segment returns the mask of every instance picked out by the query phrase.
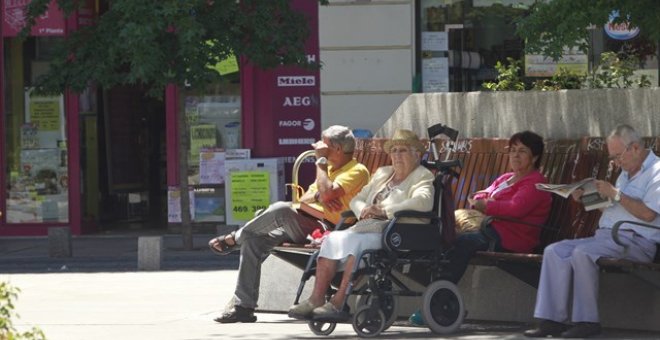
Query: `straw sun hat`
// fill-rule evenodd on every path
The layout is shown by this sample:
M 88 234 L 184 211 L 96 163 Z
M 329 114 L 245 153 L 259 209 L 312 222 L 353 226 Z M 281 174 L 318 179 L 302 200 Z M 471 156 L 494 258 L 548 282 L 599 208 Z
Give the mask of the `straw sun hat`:
M 421 142 L 419 138 L 413 131 L 405 129 L 397 129 L 391 139 L 384 143 L 384 151 L 389 152 L 391 148 L 396 145 L 406 145 L 415 149 L 420 152 L 424 152 L 425 148 L 425 144 Z

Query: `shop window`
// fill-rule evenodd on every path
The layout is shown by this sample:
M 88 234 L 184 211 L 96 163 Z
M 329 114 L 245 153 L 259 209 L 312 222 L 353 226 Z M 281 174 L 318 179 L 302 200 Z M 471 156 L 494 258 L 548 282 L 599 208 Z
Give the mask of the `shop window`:
M 53 44 L 59 38 L 33 37 L 24 41 L 14 38 L 4 39 L 5 52 L 4 135 L 4 141 L 6 169 L 5 177 L 7 190 L 5 208 L 7 223 L 69 222 L 67 137 L 66 139 L 66 114 L 63 95 L 49 96 L 37 95 L 33 92 L 32 85 L 36 79 L 47 71 Z
M 420 81 L 417 88 L 418 92 L 457 92 L 482 90 L 481 84 L 496 79 L 497 73 L 494 67 L 497 61 L 506 61 L 507 57 L 522 59 L 524 43 L 515 35 L 514 19 L 524 13 L 533 0 L 422 0 L 417 3 L 418 21 L 417 70 Z
M 215 173 L 219 163 L 224 164 L 225 159 L 228 155 L 227 150 L 236 150 L 233 154 L 248 152 L 243 158 L 249 158 L 249 154 L 249 150 L 238 150 L 242 147 L 241 140 L 241 133 L 242 129 L 240 87 L 238 81 L 238 72 L 227 77 L 228 81 L 209 88 L 203 91 L 182 91 L 181 104 L 187 123 L 189 140 L 188 161 L 188 177 L 191 188 L 191 216 L 194 222 L 225 222 L 225 213 L 224 180 L 221 174 Z

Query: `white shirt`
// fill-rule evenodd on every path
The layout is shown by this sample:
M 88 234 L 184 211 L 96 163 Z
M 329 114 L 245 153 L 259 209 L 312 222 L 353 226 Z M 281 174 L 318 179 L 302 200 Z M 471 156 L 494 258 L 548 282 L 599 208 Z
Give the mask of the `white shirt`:
M 649 154 L 642 164 L 641 170 L 630 179 L 628 172 L 624 171 L 621 173 L 616 182 L 616 187 L 624 194 L 632 198 L 640 200 L 650 209 L 657 213 L 656 218 L 651 222 L 646 222 L 637 218 L 630 213 L 619 203 L 604 209 L 599 222 L 599 228 L 611 228 L 617 221 L 624 220 L 630 220 L 643 223 L 655 225 L 660 227 L 660 159 L 651 150 Z M 647 239 L 660 243 L 660 230 L 629 224 L 623 224 L 620 229 L 626 229 L 633 230 L 640 235 Z

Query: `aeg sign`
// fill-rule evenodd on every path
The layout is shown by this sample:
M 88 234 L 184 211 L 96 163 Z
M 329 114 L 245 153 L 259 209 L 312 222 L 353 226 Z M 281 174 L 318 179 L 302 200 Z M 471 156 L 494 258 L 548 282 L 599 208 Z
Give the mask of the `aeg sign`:
M 284 98 L 283 108 L 284 107 L 308 107 L 314 105 L 316 105 L 318 102 L 316 98 L 312 96 L 288 96 Z

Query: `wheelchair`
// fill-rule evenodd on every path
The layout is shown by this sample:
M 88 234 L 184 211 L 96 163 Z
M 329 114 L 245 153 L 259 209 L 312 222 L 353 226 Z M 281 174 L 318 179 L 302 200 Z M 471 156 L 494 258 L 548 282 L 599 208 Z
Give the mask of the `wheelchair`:
M 361 337 L 369 338 L 377 336 L 392 325 L 397 319 L 397 296 L 422 296 L 421 313 L 428 327 L 435 333 L 446 334 L 456 331 L 461 325 L 466 314 L 462 297 L 456 285 L 446 279 L 443 269 L 448 262 L 446 255 L 449 248 L 449 242 L 443 232 L 454 232 L 443 230 L 443 214 L 447 207 L 441 201 L 449 199 L 451 203 L 451 216 L 453 220 L 453 201 L 451 191 L 451 183 L 458 174 L 454 169 L 461 166 L 460 160 L 430 161 L 424 159 L 421 163 L 435 173 L 434 187 L 435 193 L 433 208 L 431 212 L 399 211 L 389 222 L 382 235 L 382 249 L 368 249 L 357 255 L 353 267 L 344 269 L 352 271 L 346 300 L 344 302 L 344 317 L 337 319 L 324 319 L 314 318 L 307 321 L 310 329 L 315 335 L 330 335 L 334 330 L 337 323 L 350 321 L 356 333 Z M 308 260 L 298 288 L 294 304 L 298 304 L 306 282 L 313 276 L 316 270 L 317 250 Z M 400 279 L 398 275 L 404 275 L 427 287 L 422 291 L 413 290 Z M 345 221 L 356 219 L 351 211 L 345 211 L 336 231 L 350 227 Z M 339 286 L 342 273 L 337 273 L 326 295 L 329 299 Z M 398 221 L 407 217 L 423 218 L 430 220 L 429 224 L 402 223 Z M 447 126 L 437 125 L 429 129 L 429 134 L 432 138 L 441 132 L 446 133 Z M 349 313 L 348 300 L 349 295 L 357 296 L 353 312 Z M 438 154 L 432 145 L 435 160 Z M 454 133 L 453 140 L 458 136 Z

